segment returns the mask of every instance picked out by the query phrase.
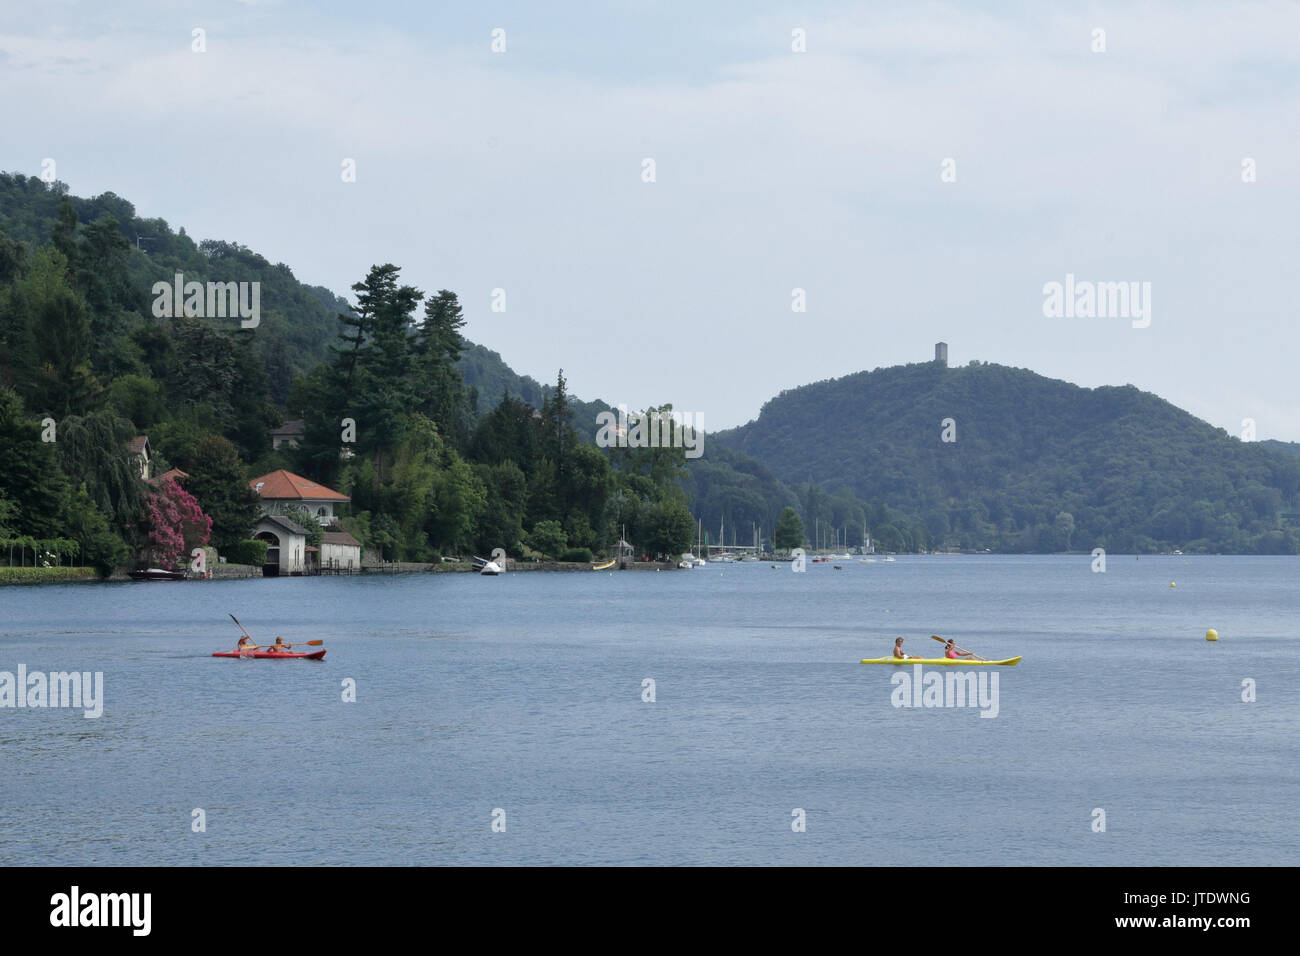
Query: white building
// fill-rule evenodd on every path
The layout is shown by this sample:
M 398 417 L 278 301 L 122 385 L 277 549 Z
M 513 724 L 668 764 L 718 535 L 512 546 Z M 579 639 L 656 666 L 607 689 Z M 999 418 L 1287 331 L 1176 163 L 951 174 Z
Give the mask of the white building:
M 350 501 L 349 497 L 296 474 L 281 469 L 251 480 L 250 485 L 262 498 L 262 509 L 265 514 L 281 514 L 288 505 L 302 507 L 314 516 L 322 528 L 327 528 L 335 522 L 334 506 Z
M 301 575 L 308 570 L 307 542 L 309 533 L 302 526 L 286 517 L 278 515 L 264 515 L 255 527 L 254 538 L 268 543 L 266 562 L 263 567 L 264 576 L 274 576 Z
M 313 574 L 325 569 L 359 571 L 362 563 L 361 543 L 337 526 L 335 506 L 349 501 L 348 496 L 282 469 L 251 480 L 250 485 L 260 496 L 264 516 L 258 524 L 255 537 L 268 543 L 268 554 L 264 572 L 267 576 Z M 319 548 L 308 546 L 309 532 L 285 514 L 289 507 L 299 507 L 310 513 L 325 532 Z
M 341 531 L 326 531 L 320 548 L 319 559 L 321 568 L 348 571 L 359 571 L 361 563 L 361 543 L 348 533 Z

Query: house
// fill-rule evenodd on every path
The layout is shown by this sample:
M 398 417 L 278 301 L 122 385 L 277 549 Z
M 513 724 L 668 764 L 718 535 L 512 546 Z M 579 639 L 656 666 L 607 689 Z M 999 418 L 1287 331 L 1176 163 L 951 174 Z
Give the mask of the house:
M 137 436 L 126 442 L 126 448 L 134 463 L 140 478 L 148 481 L 152 476 L 152 458 L 151 447 L 147 436 Z
M 338 527 L 334 507 L 349 502 L 349 497 L 306 478 L 281 469 L 254 479 L 249 484 L 260 495 L 263 517 L 257 526 L 255 537 L 268 542 L 268 553 L 264 572 L 267 576 L 313 574 L 329 569 L 339 571 L 359 571 L 362 563 L 362 547 L 360 541 Z M 309 532 L 284 513 L 290 507 L 299 507 L 310 513 L 325 531 L 320 547 L 308 545 Z
M 314 516 L 322 528 L 327 528 L 336 521 L 334 510 L 335 505 L 349 502 L 349 497 L 296 474 L 281 469 L 251 480 L 249 485 L 261 496 L 263 514 L 282 514 L 285 508 L 291 506 L 302 507 Z
M 309 568 L 307 551 L 308 531 L 300 525 L 283 515 L 266 514 L 260 519 L 254 531 L 255 539 L 267 542 L 268 549 L 263 571 L 264 576 L 299 575 L 307 572 Z
M 360 542 L 347 532 L 342 531 L 328 530 L 324 534 L 319 554 L 319 568 L 347 571 L 359 571 L 362 562 L 361 553 L 362 547 Z
M 303 419 L 286 421 L 279 427 L 270 432 L 273 450 L 278 450 L 284 445 L 297 448 L 305 432 L 305 424 Z
M 160 475 L 147 479 L 148 483 L 153 486 L 160 485 L 163 481 L 171 480 L 183 485 L 184 480 L 188 479 L 191 475 L 177 468 L 172 468 Z

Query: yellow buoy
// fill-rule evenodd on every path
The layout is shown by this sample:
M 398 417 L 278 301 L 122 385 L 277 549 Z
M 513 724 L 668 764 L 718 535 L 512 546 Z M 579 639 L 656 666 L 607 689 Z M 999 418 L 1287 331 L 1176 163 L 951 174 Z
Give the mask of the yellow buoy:
M 1170 587 L 1172 588 L 1176 587 L 1175 582 L 1170 582 Z
M 1214 629 L 1209 629 L 1206 633 L 1206 641 L 1218 641 L 1218 632 Z

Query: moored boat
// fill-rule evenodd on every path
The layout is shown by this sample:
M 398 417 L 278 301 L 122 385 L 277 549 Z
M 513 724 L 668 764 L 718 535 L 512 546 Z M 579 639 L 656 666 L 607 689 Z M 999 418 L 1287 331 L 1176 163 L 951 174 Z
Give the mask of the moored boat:
M 168 570 L 156 568 L 149 568 L 129 571 L 127 576 L 135 580 L 186 580 L 186 573 L 182 571 Z

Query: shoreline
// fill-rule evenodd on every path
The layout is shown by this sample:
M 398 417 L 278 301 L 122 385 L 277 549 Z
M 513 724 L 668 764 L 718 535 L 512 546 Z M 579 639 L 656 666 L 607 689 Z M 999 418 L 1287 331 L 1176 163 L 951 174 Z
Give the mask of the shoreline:
M 206 578 L 190 578 L 183 582 L 135 582 L 128 575 L 128 569 L 119 568 L 105 578 L 92 568 L 68 567 L 53 569 L 28 568 L 29 571 L 54 571 L 59 573 L 8 580 L 0 579 L 0 586 L 34 586 L 66 584 L 121 583 L 189 583 L 230 580 L 275 579 L 264 575 L 258 566 L 221 564 L 209 568 L 210 576 Z M 461 562 L 436 564 L 419 562 L 396 562 L 343 571 L 327 570 L 317 573 L 278 576 L 286 578 L 348 577 L 401 574 L 479 573 L 472 562 Z M 591 573 L 596 570 L 589 563 L 557 562 L 553 561 L 525 562 L 508 561 L 504 573 L 529 572 Z M 628 562 L 619 567 L 609 568 L 597 573 L 611 573 L 618 570 L 642 571 L 679 570 L 673 562 Z

